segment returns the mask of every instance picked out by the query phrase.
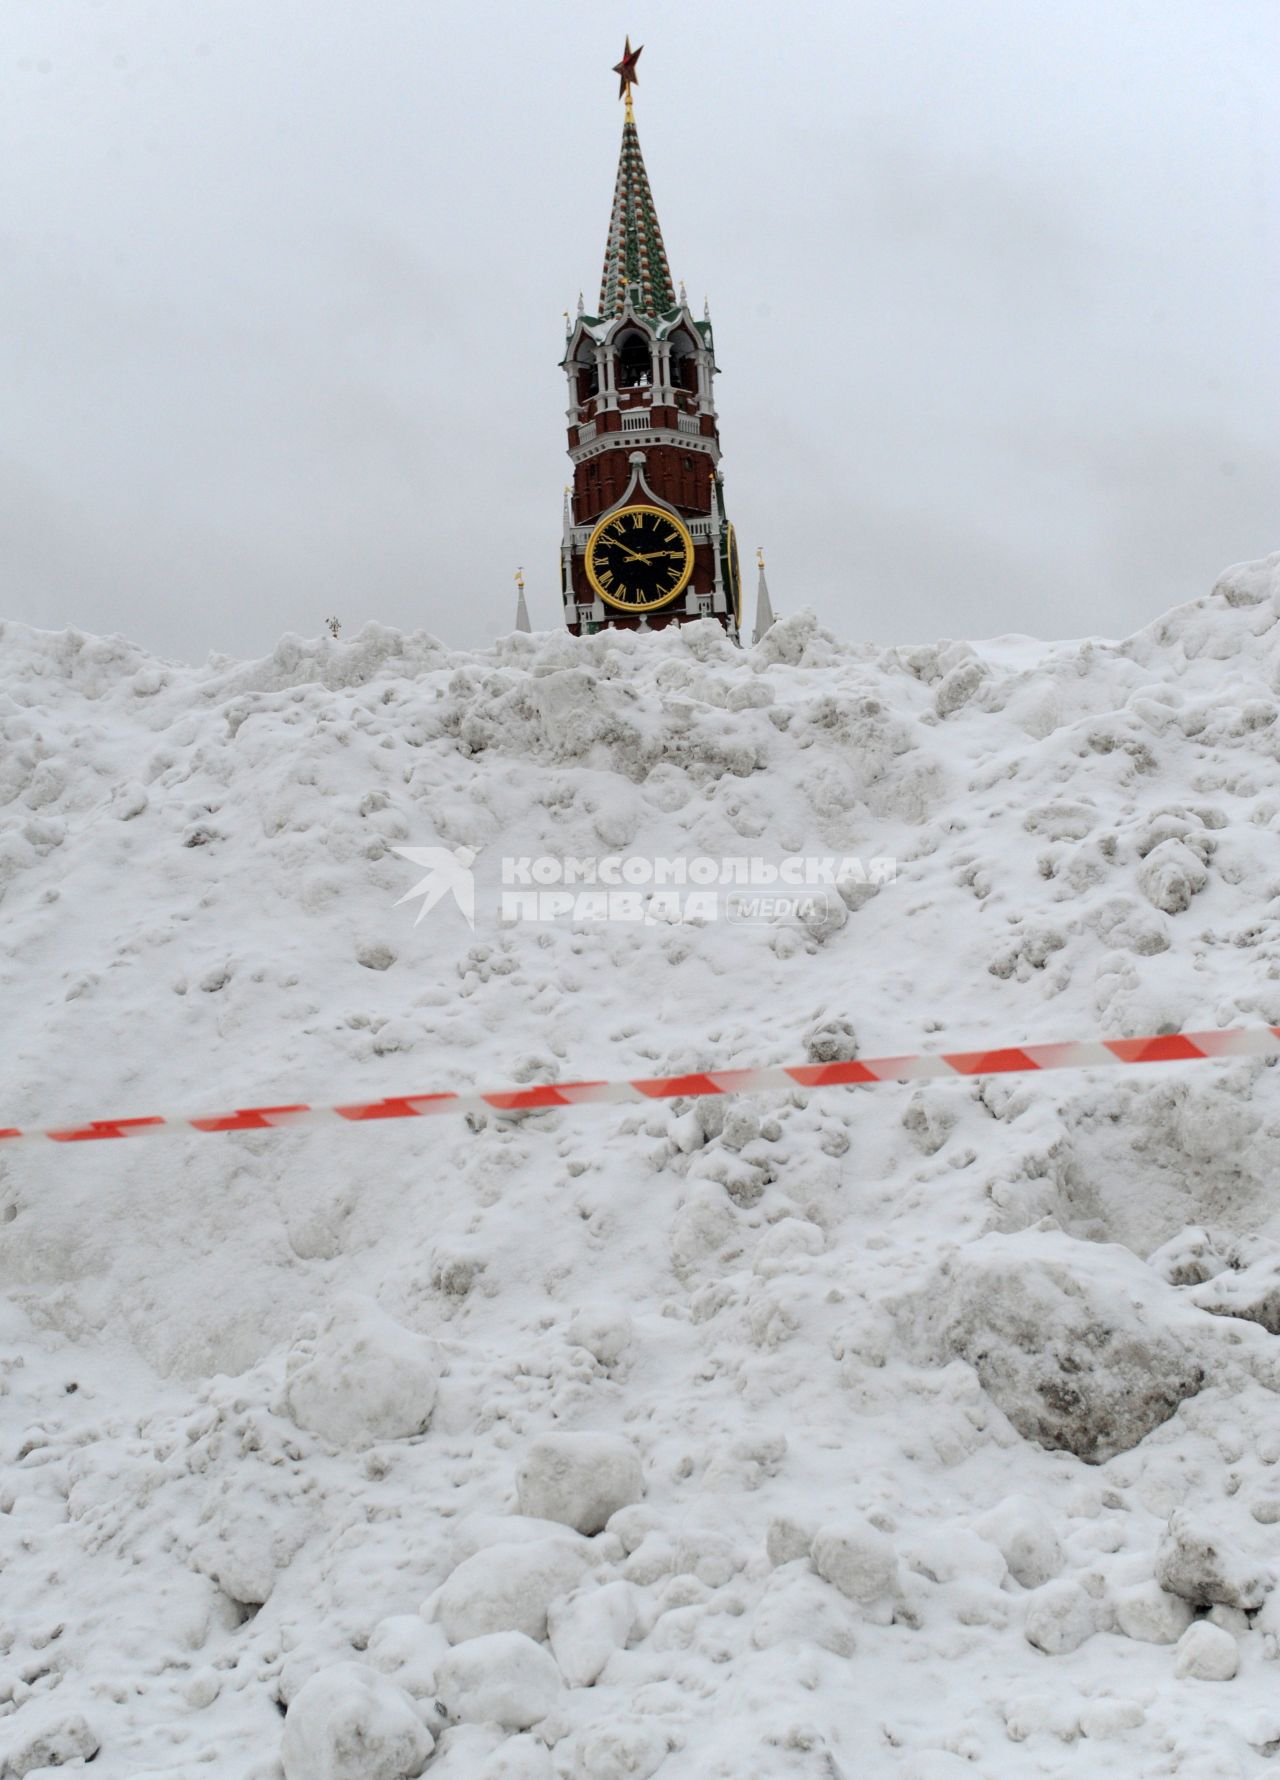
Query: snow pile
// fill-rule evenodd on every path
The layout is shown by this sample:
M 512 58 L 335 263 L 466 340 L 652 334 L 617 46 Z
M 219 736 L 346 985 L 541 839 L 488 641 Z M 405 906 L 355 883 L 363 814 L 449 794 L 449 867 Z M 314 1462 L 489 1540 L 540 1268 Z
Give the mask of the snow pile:
M 263 1780 L 918 1780 L 1022 1774 L 1254 1775 L 1279 1751 L 1280 1219 L 1273 1188 L 1280 1118 L 1271 1065 L 1232 1063 L 352 1127 L 0 1152 L 0 1556 L 0 1773 Z M 512 637 L 471 656 L 372 626 L 350 641 L 285 639 L 268 661 L 168 665 L 117 639 L 0 631 L 0 971 L 6 1002 L 5 1123 L 269 1104 L 1280 1020 L 1280 557 L 1230 571 L 1212 593 L 1122 642 L 846 646 L 802 614 L 741 655 L 711 625 L 658 636 Z M 892 882 L 845 864 L 823 910 L 751 921 L 499 922 L 502 858 L 895 858 Z M 476 856 L 476 929 L 446 900 L 419 924 L 399 901 L 422 873 L 397 847 L 464 849 Z

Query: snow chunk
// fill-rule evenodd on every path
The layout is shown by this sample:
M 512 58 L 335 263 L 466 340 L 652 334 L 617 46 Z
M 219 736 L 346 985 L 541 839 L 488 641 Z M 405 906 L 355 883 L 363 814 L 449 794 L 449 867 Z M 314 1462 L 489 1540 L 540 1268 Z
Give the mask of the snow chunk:
M 1094 1634 L 1097 1629 L 1094 1605 L 1090 1597 L 1079 1584 L 1063 1579 L 1048 1583 L 1030 1597 L 1024 1629 L 1028 1642 L 1048 1655 L 1065 1654 L 1075 1650 Z
M 1238 607 L 1260 604 L 1269 599 L 1280 605 L 1280 551 L 1259 560 L 1239 563 L 1224 570 L 1213 587 L 1211 597 L 1223 599 L 1229 606 Z
M 1163 1588 L 1156 1581 L 1147 1581 L 1117 1591 L 1113 1600 L 1116 1621 L 1122 1633 L 1136 1640 L 1160 1644 L 1175 1644 L 1193 1620 L 1195 1611 L 1187 1601 Z
M 1178 840 L 1168 840 L 1159 845 L 1147 855 L 1138 871 L 1138 885 L 1152 905 L 1166 914 L 1176 914 L 1187 910 L 1194 896 L 1205 888 L 1208 878 L 1206 868 L 1184 843 Z
M 1065 1561 L 1062 1547 L 1043 1509 L 1031 1497 L 1021 1495 L 1008 1497 L 976 1522 L 975 1531 L 1001 1553 L 1011 1575 L 1025 1588 L 1037 1589 L 1058 1575 Z
M 568 1326 L 568 1337 L 571 1342 L 586 1349 L 599 1364 L 607 1368 L 616 1366 L 633 1340 L 633 1329 L 630 1315 L 620 1307 L 601 1305 L 581 1306 L 574 1314 Z
M 552 1760 L 548 1749 L 533 1736 L 523 1734 L 506 1739 L 477 1772 L 472 1764 L 460 1766 L 454 1780 L 553 1780 Z M 447 1775 L 442 1775 L 440 1780 L 447 1780 Z
M 902 1113 L 901 1122 L 911 1141 L 921 1154 L 928 1156 L 934 1155 L 947 1143 L 959 1117 L 948 1097 L 917 1090 Z
M 1235 1317 L 1256 1323 L 1273 1335 L 1280 1335 L 1280 1257 L 1272 1253 L 1236 1270 L 1226 1269 L 1197 1287 L 1191 1294 L 1192 1303 L 1216 1315 Z
M 665 1760 L 669 1747 L 667 1738 L 657 1726 L 639 1719 L 619 1719 L 605 1725 L 596 1726 L 582 1733 L 574 1742 L 574 1780 L 650 1780 Z
M 1166 1283 L 1176 1286 L 1198 1285 L 1213 1278 L 1227 1267 L 1228 1263 L 1215 1238 L 1203 1227 L 1189 1225 L 1148 1256 L 1148 1263 Z
M 1174 1511 L 1156 1553 L 1155 1578 L 1166 1589 L 1196 1606 L 1208 1607 L 1217 1604 L 1251 1611 L 1261 1606 L 1273 1583 L 1270 1568 L 1247 1552 L 1227 1530 L 1203 1516 L 1181 1509 Z
M 353 1293 L 338 1298 L 315 1340 L 297 1339 L 287 1362 L 286 1405 L 295 1423 L 341 1446 L 363 1446 L 422 1433 L 429 1423 L 438 1391 L 440 1360 L 436 1343 L 397 1324 L 371 1300 Z
M 224 1480 L 201 1513 L 201 1532 L 191 1551 L 192 1566 L 212 1580 L 233 1602 L 259 1607 L 269 1599 L 280 1571 L 287 1567 L 306 1537 L 306 1521 L 293 1502 L 243 1475 Z
M 897 1311 L 908 1339 L 924 1342 L 942 1364 L 960 1356 L 973 1366 L 984 1388 L 1020 1433 L 1050 1449 L 1066 1449 L 1095 1464 L 1132 1448 L 1204 1385 L 1205 1370 L 1170 1327 L 1178 1301 L 1131 1252 L 1118 1246 L 1079 1242 L 1056 1231 L 984 1236 L 943 1263 L 927 1288 L 899 1301 Z
M 816 1645 L 841 1657 L 850 1657 L 856 1649 L 855 1619 L 846 1603 L 809 1570 L 788 1565 L 772 1574 L 756 1607 L 751 1624 L 751 1644 L 762 1650 L 781 1645 Z
M 46 1707 L 37 1714 L 24 1713 L 17 1743 L 11 1746 L 0 1773 L 7 1780 L 24 1780 L 25 1776 L 73 1762 L 90 1761 L 99 1750 L 99 1742 L 81 1715 Z
M 851 1061 L 856 1059 L 859 1047 L 857 1035 L 851 1023 L 843 1017 L 818 1018 L 805 1034 L 804 1045 L 808 1061 L 814 1064 Z
M 663 1523 L 661 1518 L 653 1509 L 641 1504 L 624 1507 L 611 1517 L 607 1527 L 608 1532 L 617 1537 L 628 1555 L 636 1551 L 651 1534 L 660 1533 Z
M 998 1589 L 1008 1571 L 1004 1558 L 992 1542 L 965 1528 L 951 1524 L 943 1524 L 919 1534 L 904 1551 L 904 1557 L 910 1569 L 939 1585 L 961 1580 L 982 1582 Z
M 371 1633 L 365 1653 L 368 1663 L 391 1679 L 415 1699 L 434 1698 L 436 1669 L 449 1647 L 441 1627 L 426 1624 L 419 1614 L 393 1615 L 380 1622 Z
M 550 1647 L 569 1687 L 593 1686 L 615 1651 L 625 1648 L 636 1626 L 637 1598 L 634 1589 L 626 1581 L 615 1581 L 598 1588 L 587 1588 L 569 1599 L 552 1603 L 547 1616 Z
M 766 1551 L 770 1564 L 776 1568 L 801 1558 L 807 1557 L 812 1546 L 815 1528 L 787 1516 L 781 1516 L 770 1521 L 766 1536 Z
M 432 1613 L 453 1645 L 497 1632 L 518 1631 L 535 1640 L 546 1637 L 548 1609 L 551 1603 L 577 1586 L 591 1558 L 564 1538 L 550 1541 L 500 1543 L 480 1550 L 460 1564 L 431 1600 Z
M 826 1238 L 822 1230 L 810 1220 L 791 1217 L 785 1217 L 769 1227 L 757 1243 L 752 1256 L 752 1271 L 764 1278 L 772 1278 L 791 1269 L 805 1259 L 820 1255 L 826 1247 Z
M 969 701 L 979 689 L 987 675 L 985 664 L 975 658 L 961 663 L 946 674 L 935 694 L 935 709 L 938 717 L 945 718 L 953 714 Z
M 1180 1678 L 1193 1678 L 1207 1680 L 1230 1680 L 1236 1675 L 1239 1664 L 1238 1645 L 1230 1633 L 1203 1619 L 1190 1626 L 1179 1640 L 1176 1653 L 1175 1673 Z
M 480 1637 L 455 1646 L 442 1661 L 437 1672 L 437 1694 L 450 1718 L 475 1723 L 495 1723 L 514 1731 L 524 1730 L 546 1717 L 557 1704 L 561 1691 L 561 1676 L 552 1656 L 521 1632 L 503 1632 Z
M 820 1529 L 813 1542 L 812 1559 L 818 1574 L 836 1587 L 848 1598 L 862 1605 L 871 1604 L 897 1594 L 899 1581 L 898 1558 L 891 1540 L 868 1520 L 858 1514 L 840 1523 Z
M 1102 1740 L 1122 1735 L 1125 1731 L 1139 1727 L 1145 1722 L 1146 1714 L 1142 1705 L 1136 1700 L 1121 1698 L 1100 1698 L 1088 1702 L 1082 1707 L 1079 1717 L 1079 1729 L 1084 1736 L 1093 1740 Z
M 618 1509 L 640 1501 L 645 1491 L 639 1458 L 630 1442 L 620 1437 L 596 1432 L 552 1433 L 535 1439 L 516 1475 L 520 1514 L 561 1522 L 588 1536 L 599 1532 Z
M 286 1780 L 418 1780 L 434 1749 L 434 1738 L 418 1716 L 409 1695 L 375 1670 L 355 1662 L 335 1665 L 314 1676 L 296 1695 L 287 1712 L 281 1756 Z

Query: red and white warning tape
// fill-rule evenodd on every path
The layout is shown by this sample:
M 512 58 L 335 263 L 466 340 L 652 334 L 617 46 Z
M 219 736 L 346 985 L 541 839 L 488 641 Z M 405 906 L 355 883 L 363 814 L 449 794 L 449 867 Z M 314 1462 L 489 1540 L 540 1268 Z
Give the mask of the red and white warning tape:
M 421 1117 L 477 1111 L 517 1112 L 589 1104 L 658 1100 L 794 1088 L 817 1088 L 1090 1067 L 1280 1055 L 1280 1027 L 1258 1027 L 943 1053 L 893 1056 L 832 1063 L 727 1070 L 657 1078 L 548 1084 L 483 1092 L 441 1092 L 325 1106 L 304 1104 L 247 1107 L 220 1114 L 99 1119 L 56 1128 L 0 1128 L 0 1144 L 40 1139 L 68 1143 L 131 1137 L 176 1130 L 216 1133 Z

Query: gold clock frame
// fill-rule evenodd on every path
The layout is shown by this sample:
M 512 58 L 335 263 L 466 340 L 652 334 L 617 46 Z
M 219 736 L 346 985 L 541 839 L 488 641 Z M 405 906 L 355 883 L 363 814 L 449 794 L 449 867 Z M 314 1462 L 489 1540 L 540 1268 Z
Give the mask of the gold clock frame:
M 607 606 L 624 613 L 643 613 L 663 609 L 673 603 L 686 589 L 693 573 L 695 549 L 691 533 L 680 518 L 669 510 L 646 503 L 635 503 L 603 515 L 592 530 L 584 555 L 586 573 L 593 591 Z M 680 579 L 676 587 L 657 599 L 641 604 L 621 601 L 611 596 L 599 583 L 592 564 L 592 557 L 598 538 L 603 531 L 631 512 L 651 514 L 677 529 L 684 544 L 685 560 Z
M 725 549 L 726 562 L 733 600 L 733 606 L 735 623 L 740 629 L 742 620 L 741 583 L 741 574 L 736 545 L 736 534 L 733 522 L 729 521 L 726 528 Z

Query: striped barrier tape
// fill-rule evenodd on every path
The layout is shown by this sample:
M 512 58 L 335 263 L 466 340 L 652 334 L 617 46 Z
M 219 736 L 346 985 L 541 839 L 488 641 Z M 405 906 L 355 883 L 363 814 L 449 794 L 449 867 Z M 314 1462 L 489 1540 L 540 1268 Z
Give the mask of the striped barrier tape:
M 219 1133 L 423 1117 L 484 1111 L 521 1112 L 587 1104 L 626 1103 L 794 1088 L 813 1088 L 981 1076 L 1046 1070 L 1280 1055 L 1280 1027 L 1269 1026 L 930 1054 L 904 1055 L 828 1063 L 727 1070 L 628 1080 L 557 1083 L 482 1092 L 440 1092 L 324 1106 L 305 1104 L 245 1107 L 219 1114 L 98 1119 L 54 1128 L 0 1128 L 0 1144 L 37 1140 L 70 1143 L 132 1137 L 182 1130 Z

